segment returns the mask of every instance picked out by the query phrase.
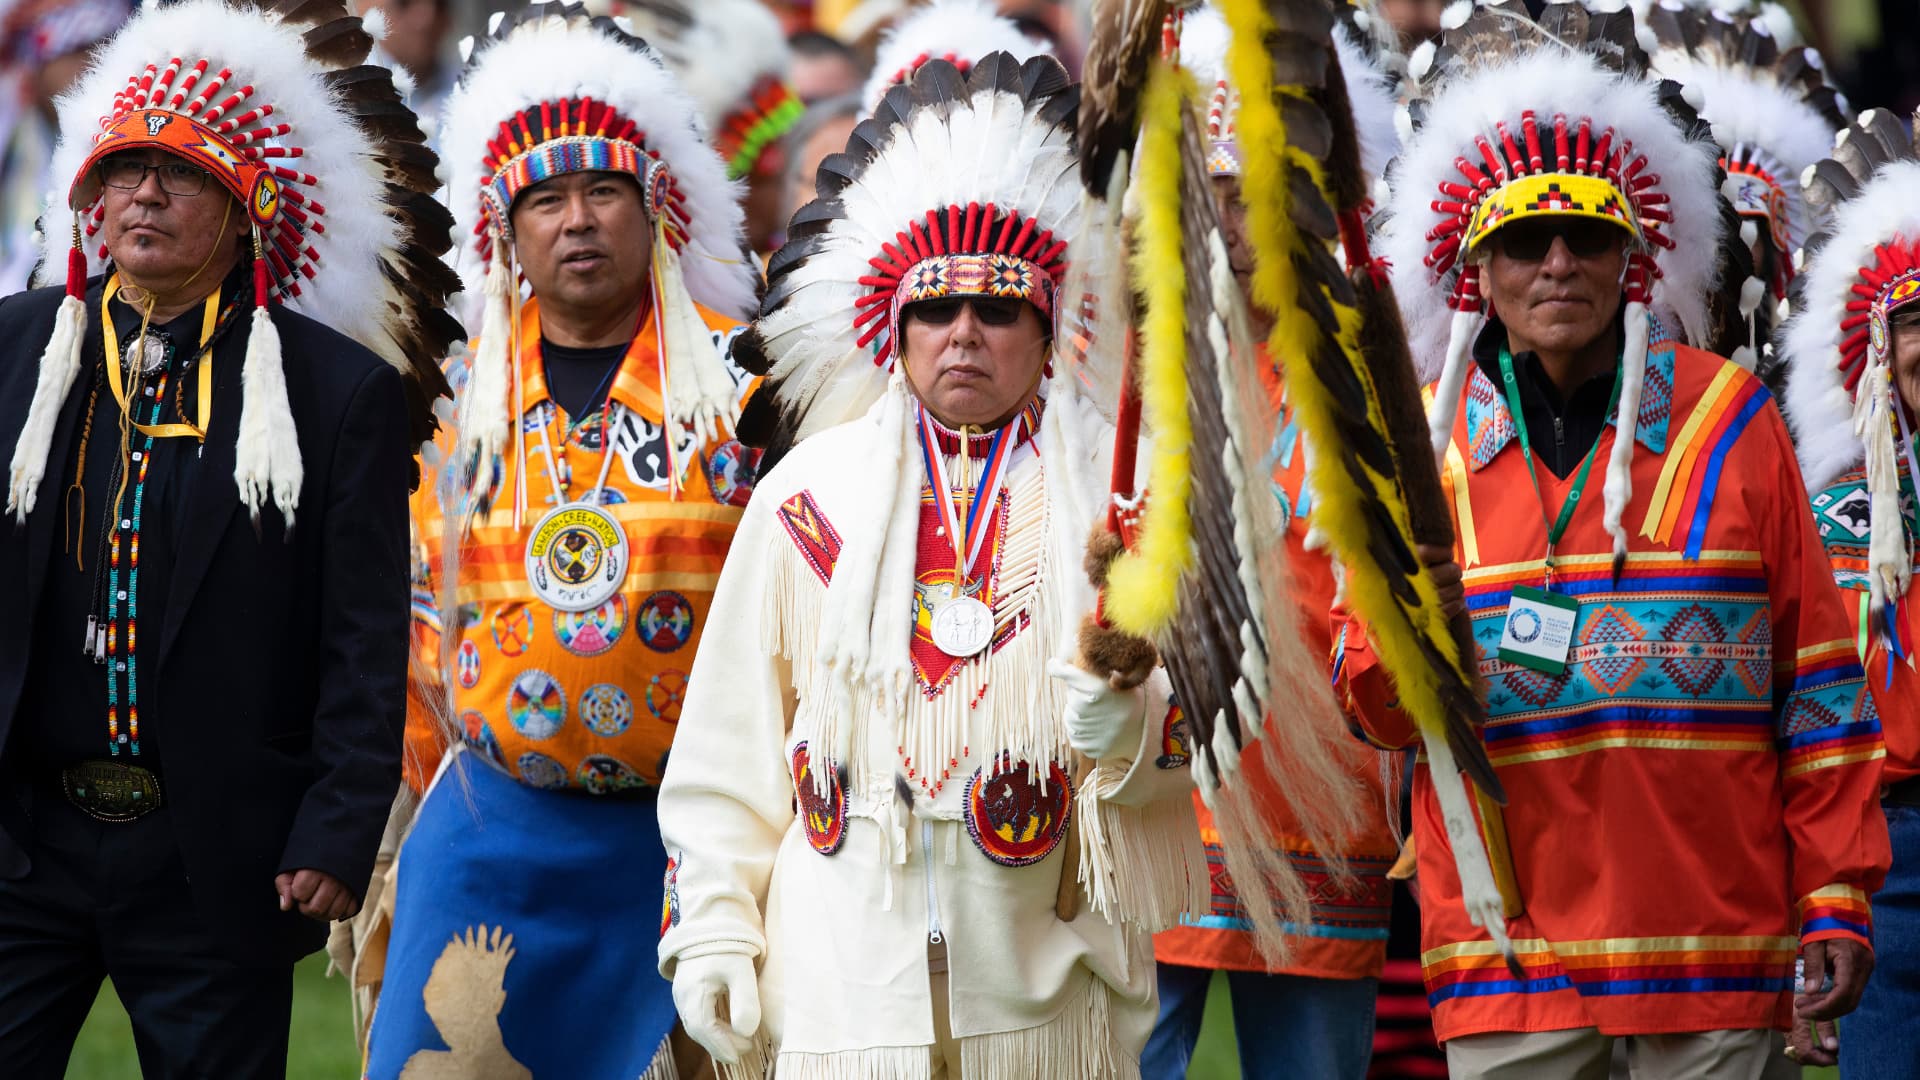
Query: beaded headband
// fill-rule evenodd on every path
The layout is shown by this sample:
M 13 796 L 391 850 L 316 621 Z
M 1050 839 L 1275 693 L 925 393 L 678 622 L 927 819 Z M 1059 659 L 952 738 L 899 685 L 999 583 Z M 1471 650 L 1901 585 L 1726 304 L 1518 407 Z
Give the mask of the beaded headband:
M 1055 291 L 1066 270 L 1067 238 L 1014 211 L 974 202 L 927 211 L 923 218 L 913 220 L 867 262 L 873 272 L 858 279 L 870 291 L 856 300 L 853 325 L 860 333 L 855 344 L 864 348 L 875 342 L 874 364 L 884 366 L 896 355 L 901 311 L 907 303 L 950 296 L 987 296 L 1022 299 L 1036 306 L 1049 328 L 1053 325 Z

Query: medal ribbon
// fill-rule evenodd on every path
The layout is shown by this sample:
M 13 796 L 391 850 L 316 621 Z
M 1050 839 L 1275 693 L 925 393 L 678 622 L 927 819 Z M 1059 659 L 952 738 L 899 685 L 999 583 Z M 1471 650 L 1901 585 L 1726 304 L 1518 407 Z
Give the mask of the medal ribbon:
M 1555 519 L 1548 519 L 1543 496 L 1541 492 L 1511 355 L 1504 344 L 1500 349 L 1499 360 L 1505 396 L 1516 430 L 1518 440 L 1541 511 L 1543 523 L 1547 526 L 1547 549 L 1545 557 L 1546 585 L 1551 590 L 1554 550 L 1567 529 L 1586 485 L 1599 445 L 1599 438 L 1594 440 L 1576 473 L 1573 484 Z M 1617 364 L 1608 409 L 1609 415 L 1617 408 L 1622 384 L 1622 368 Z
M 1017 418 L 994 433 L 979 480 L 970 487 L 964 521 L 945 475 L 934 422 L 924 406 L 918 406 L 919 436 L 926 473 L 944 526 L 956 555 L 956 596 L 971 579 L 972 568 L 984 547 L 989 525 L 1016 441 L 1009 434 L 1019 425 Z M 969 442 L 966 430 L 962 428 L 960 446 L 963 465 L 968 459 Z M 962 484 L 968 482 L 963 467 Z
M 109 279 L 101 301 L 101 317 L 108 361 L 106 365 L 110 389 L 124 414 L 132 416 L 121 370 L 125 359 L 121 354 L 118 332 L 110 316 L 109 305 L 121 288 L 121 280 L 117 273 Z M 191 436 L 203 442 L 211 411 L 212 385 L 212 364 L 210 360 L 200 365 L 196 389 L 198 426 L 192 423 L 158 423 L 148 424 L 132 423 L 135 429 L 149 436 L 162 438 Z M 217 288 L 206 298 L 198 348 L 203 351 L 217 327 L 222 290 Z M 138 361 L 144 370 L 144 354 L 147 325 L 144 317 L 140 339 L 142 354 Z

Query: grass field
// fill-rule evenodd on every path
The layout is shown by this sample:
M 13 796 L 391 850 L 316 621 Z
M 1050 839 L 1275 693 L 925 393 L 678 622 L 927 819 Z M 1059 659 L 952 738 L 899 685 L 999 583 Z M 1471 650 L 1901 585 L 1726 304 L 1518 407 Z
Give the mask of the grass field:
M 353 1041 L 345 981 L 325 978 L 325 957 L 314 955 L 296 968 L 288 1080 L 355 1080 L 359 1075 L 359 1057 Z M 104 987 L 77 1042 L 66 1080 L 139 1080 L 129 1020 L 111 990 Z M 1189 1072 L 1189 1080 L 1230 1080 L 1241 1075 L 1224 977 L 1216 977 L 1211 987 L 1205 1023 Z M 1805 1080 L 1839 1080 L 1835 1070 L 1805 1070 Z M 1288 1076 L 1284 1068 L 1252 1075 Z

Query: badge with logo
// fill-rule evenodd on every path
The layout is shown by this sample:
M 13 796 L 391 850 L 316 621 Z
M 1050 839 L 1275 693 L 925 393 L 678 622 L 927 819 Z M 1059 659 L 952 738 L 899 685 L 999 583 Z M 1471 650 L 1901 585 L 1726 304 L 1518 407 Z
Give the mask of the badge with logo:
M 1526 586 L 1518 586 L 1513 591 L 1498 652 L 1500 660 L 1551 675 L 1559 675 L 1565 672 L 1579 610 L 1578 602 L 1570 597 Z
M 534 592 L 543 602 L 558 611 L 577 612 L 597 608 L 617 592 L 624 581 L 629 557 L 627 539 L 622 527 L 606 510 L 586 504 L 569 504 L 550 511 L 537 521 L 525 549 L 525 571 Z

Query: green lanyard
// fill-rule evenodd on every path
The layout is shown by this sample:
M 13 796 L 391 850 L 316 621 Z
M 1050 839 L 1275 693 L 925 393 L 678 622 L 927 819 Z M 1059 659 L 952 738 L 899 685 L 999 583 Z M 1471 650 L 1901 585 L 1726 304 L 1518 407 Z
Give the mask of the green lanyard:
M 1551 588 L 1554 550 L 1567 529 L 1587 482 L 1601 440 L 1596 438 L 1578 469 L 1572 486 L 1555 520 L 1548 521 L 1538 479 L 1511 355 L 1505 345 L 1500 348 L 1499 360 L 1506 398 L 1537 498 L 1541 504 L 1543 524 L 1547 525 L 1547 551 L 1545 557 L 1546 587 Z M 1610 416 L 1617 407 L 1621 390 L 1622 370 L 1617 364 L 1607 412 Z

